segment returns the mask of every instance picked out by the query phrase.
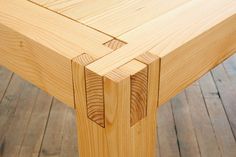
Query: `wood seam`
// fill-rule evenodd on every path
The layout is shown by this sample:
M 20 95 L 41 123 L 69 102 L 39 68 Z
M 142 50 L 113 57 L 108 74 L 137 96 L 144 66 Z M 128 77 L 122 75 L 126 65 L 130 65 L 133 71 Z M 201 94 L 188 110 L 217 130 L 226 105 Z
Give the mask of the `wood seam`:
M 35 2 L 30 0 L 26 0 L 29 2 L 34 4 L 38 6 L 46 9 L 55 13 L 71 20 L 83 25 L 96 31 L 104 34 L 105 35 L 106 35 L 112 38 L 116 38 L 115 37 L 111 35 L 101 31 L 95 28 L 85 24 L 86 23 L 83 23 L 77 20 L 65 15 L 55 11 L 49 8 Z
M 157 107 L 161 106 L 160 105 L 159 102 L 160 104 L 160 98 L 159 100 L 160 96 L 160 86 L 161 78 L 160 80 L 161 72 L 161 68 L 162 70 L 161 65 L 162 59 L 160 56 L 159 63 L 159 72 L 158 85 L 158 97 L 157 101 L 158 99 L 157 103 Z
M 71 59 L 71 70 L 72 80 L 72 84 L 73 88 L 72 86 L 73 92 L 73 102 L 74 100 L 73 108 L 76 109 L 76 106 L 75 101 L 76 103 L 75 98 L 75 89 L 74 84 L 75 80 L 74 82 L 74 76 L 75 78 L 73 71 L 73 59 Z
M 86 65 L 90 63 L 93 60 L 91 56 L 85 53 L 83 54 L 78 56 L 72 59 L 72 64 L 73 62 L 73 61 L 79 58 L 81 58 L 81 62 L 82 60 L 81 64 L 80 61 L 75 61 L 75 64 L 78 64 L 79 67 L 80 65 L 83 70 L 84 79 L 85 81 L 84 80 L 85 86 L 85 100 L 86 102 L 87 118 L 96 123 L 102 127 L 106 127 L 104 126 L 104 122 L 102 123 L 100 123 L 95 119 L 89 115 L 89 110 L 88 101 L 89 103 L 88 96 L 88 89 L 87 89 L 88 87 L 87 80 Z M 86 56 L 90 58 L 88 59 L 88 58 L 84 58 L 89 60 L 84 60 L 86 61 L 83 64 L 83 61 L 82 61 L 84 56 L 86 57 Z M 74 73 L 76 73 L 73 71 L 77 69 L 72 69 L 72 76 L 75 78 L 76 77 Z M 75 82 L 73 82 L 74 90 L 75 92 Z M 74 100 L 76 96 L 75 94 L 76 94 L 74 91 Z M 103 83 L 103 80 L 101 77 L 102 81 Z M 103 92 L 102 95 L 104 95 Z M 74 103 L 76 103 L 75 101 Z M 92 107 L 94 107 L 93 105 Z M 103 85 L 102 86 L 103 88 Z M 103 99 L 104 101 L 104 98 Z M 104 106 L 104 103 L 103 104 Z M 104 117 L 103 118 L 104 120 Z
M 106 46 L 111 49 L 115 51 L 116 50 L 122 47 L 127 44 L 127 43 L 119 39 L 114 38 L 104 43 L 103 45 Z

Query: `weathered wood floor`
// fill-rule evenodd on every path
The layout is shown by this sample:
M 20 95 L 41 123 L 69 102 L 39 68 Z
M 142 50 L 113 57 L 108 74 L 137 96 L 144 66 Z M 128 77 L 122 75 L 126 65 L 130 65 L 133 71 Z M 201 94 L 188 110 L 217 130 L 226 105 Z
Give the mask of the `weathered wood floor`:
M 236 135 L 236 55 L 227 60 L 177 96 L 160 108 L 158 117 L 159 128 L 158 126 L 159 144 L 157 147 L 161 157 L 236 157 L 236 143 L 235 139 Z M 0 66 L 0 157 L 78 157 L 77 146 L 77 141 L 75 117 L 73 110 L 67 107 L 49 95 L 23 80 L 15 74 Z

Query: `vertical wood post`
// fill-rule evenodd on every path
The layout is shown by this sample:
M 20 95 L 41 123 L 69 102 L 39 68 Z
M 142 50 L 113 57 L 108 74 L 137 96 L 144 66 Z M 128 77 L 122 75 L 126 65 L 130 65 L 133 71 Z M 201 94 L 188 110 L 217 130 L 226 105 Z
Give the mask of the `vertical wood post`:
M 100 76 L 86 69 L 86 66 L 94 60 L 86 54 L 84 54 L 73 59 L 72 64 L 76 109 L 77 113 L 79 143 L 79 147 L 80 157 L 156 157 L 157 123 L 156 114 L 158 97 L 159 59 L 155 56 L 147 53 L 110 72 L 104 76 Z

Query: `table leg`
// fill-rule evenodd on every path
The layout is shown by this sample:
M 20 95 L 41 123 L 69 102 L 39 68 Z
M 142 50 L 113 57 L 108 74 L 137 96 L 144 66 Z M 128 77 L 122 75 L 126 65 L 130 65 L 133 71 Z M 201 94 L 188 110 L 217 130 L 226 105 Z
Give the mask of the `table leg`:
M 78 118 L 78 123 L 79 147 L 79 151 L 80 157 L 156 157 L 156 133 L 157 135 L 156 128 L 156 122 L 155 115 L 150 117 L 146 119 L 141 122 L 137 126 L 131 127 L 124 127 L 123 123 L 116 124 L 116 126 L 112 125 L 105 128 L 100 128 L 91 121 L 87 120 L 83 116 L 79 110 L 77 114 Z
M 74 59 L 72 64 L 76 107 L 77 115 L 79 149 L 80 157 L 156 157 L 157 125 L 156 113 L 157 109 L 158 87 L 158 83 L 157 79 L 159 75 L 158 69 L 159 67 L 159 61 L 158 59 L 145 63 L 142 57 L 125 65 L 121 68 L 114 70 L 100 79 L 91 74 L 86 71 L 84 60 L 90 60 L 85 56 L 79 56 L 78 58 Z M 144 65 L 144 68 L 140 71 L 128 74 L 129 66 L 135 67 L 137 64 Z M 97 88 L 90 91 L 93 91 L 91 98 L 89 96 L 90 89 L 88 87 L 95 87 Z M 92 75 L 93 79 L 88 79 L 96 82 L 89 82 L 87 79 Z M 132 102 L 135 105 L 142 105 L 140 106 L 132 106 Z M 101 82 L 101 88 L 99 88 L 99 82 Z M 102 97 L 98 94 L 102 92 Z

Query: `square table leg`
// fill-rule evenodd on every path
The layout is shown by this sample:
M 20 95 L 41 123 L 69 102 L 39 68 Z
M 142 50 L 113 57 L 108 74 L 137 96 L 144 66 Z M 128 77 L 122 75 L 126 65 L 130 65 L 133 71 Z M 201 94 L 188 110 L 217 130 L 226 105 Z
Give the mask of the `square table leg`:
M 99 77 L 85 69 L 87 64 L 92 61 L 92 58 L 85 54 L 78 57 L 73 60 L 72 64 L 75 98 L 75 102 L 77 115 L 79 142 L 79 147 L 80 157 L 156 157 L 157 127 L 157 121 L 156 117 L 158 97 L 158 83 L 157 79 L 159 76 L 159 59 L 154 57 L 147 53 L 141 56 L 121 67 L 112 71 L 104 76 Z

